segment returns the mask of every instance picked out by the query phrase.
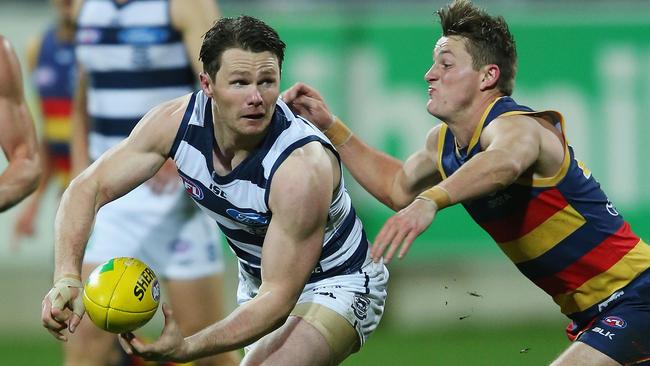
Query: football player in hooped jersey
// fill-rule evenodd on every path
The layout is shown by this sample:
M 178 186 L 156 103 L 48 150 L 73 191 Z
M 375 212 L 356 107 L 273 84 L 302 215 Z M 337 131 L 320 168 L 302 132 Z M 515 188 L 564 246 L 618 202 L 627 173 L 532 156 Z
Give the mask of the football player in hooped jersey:
M 173 158 L 189 195 L 205 213 L 219 224 L 239 262 L 238 308 L 223 320 L 185 338 L 180 333 L 170 307 L 164 304 L 165 326 L 159 339 L 147 344 L 131 334 L 121 334 L 120 341 L 127 352 L 158 360 L 186 361 L 243 347 L 247 350 L 242 365 L 336 365 L 361 347 L 377 325 L 383 313 L 388 273 L 384 265 L 372 261 L 366 236 L 345 189 L 338 155 L 329 140 L 313 125 L 292 113 L 279 98 L 280 73 L 285 46 L 273 28 L 254 18 L 243 16 L 220 19 L 205 35 L 200 54 L 204 70 L 200 77 L 202 90 L 160 105 L 148 113 L 126 140 L 110 150 L 74 180 L 64 194 L 56 222 L 56 277 L 80 273 L 80 262 L 93 219 L 99 207 L 124 194 L 155 174 L 169 156 Z M 55 337 L 62 338 L 65 327 L 76 327 L 78 316 L 67 322 L 47 296 L 44 300 L 43 324 Z M 75 301 L 80 295 L 76 290 L 68 294 L 61 291 L 61 302 L 81 314 Z
M 439 11 L 443 34 L 433 49 L 433 65 L 425 74 L 429 97 L 427 111 L 444 122 L 430 130 L 423 148 L 403 163 L 367 146 L 338 119 L 332 117 L 318 92 L 302 84 L 295 85 L 283 95 L 283 100 L 326 132 L 352 174 L 369 192 L 399 213 L 389 219 L 376 237 L 372 252 L 374 258 L 389 261 L 397 253 L 400 258 L 405 255 L 414 239 L 430 225 L 438 211 L 460 202 L 476 222 L 487 231 L 523 274 L 550 295 L 572 321 L 566 332 L 576 341 L 552 364 L 601 366 L 634 363 L 650 357 L 650 247 L 631 231 L 630 227 L 618 213 L 584 164 L 579 161 L 566 141 L 563 117 L 555 111 L 538 112 L 516 103 L 511 97 L 516 67 L 516 53 L 514 41 L 503 18 L 489 15 L 466 0 L 457 0 Z
M 110 148 L 124 140 L 147 111 L 161 103 L 194 91 L 202 66 L 197 57 L 201 44 L 201 37 L 219 16 L 217 0 L 77 0 L 72 3 L 72 13 L 75 23 L 75 50 L 78 74 L 71 121 L 72 131 L 71 145 L 72 175 L 76 175 Z M 80 280 L 85 279 L 96 266 L 114 257 L 136 257 L 147 263 L 160 276 L 162 289 L 176 310 L 176 318 L 183 334 L 192 334 L 224 316 L 222 243 L 216 225 L 201 213 L 184 193 L 183 186 L 172 161 L 168 160 L 154 177 L 122 197 L 101 208 L 95 220 L 91 237 L 84 253 Z M 95 327 L 88 319 L 84 319 L 75 330 L 75 335 L 63 344 L 65 363 L 71 365 L 110 365 L 114 355 L 123 353 L 114 336 Z M 197 361 L 197 366 L 231 366 L 239 363 L 240 355 L 235 352 Z M 54 291 L 50 295 L 55 298 L 64 281 L 78 279 L 55 277 Z

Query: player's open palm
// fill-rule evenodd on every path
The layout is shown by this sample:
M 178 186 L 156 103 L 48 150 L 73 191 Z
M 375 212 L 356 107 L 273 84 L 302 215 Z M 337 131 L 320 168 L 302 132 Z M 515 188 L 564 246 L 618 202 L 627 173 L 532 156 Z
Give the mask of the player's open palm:
M 414 202 L 391 217 L 387 221 L 383 226 L 376 238 L 370 254 L 376 262 L 383 256 L 385 263 L 389 263 L 397 250 L 399 249 L 398 258 L 402 258 L 406 254 L 415 238 L 425 231 L 432 222 L 436 213 L 436 206 L 427 200 L 416 199 Z
M 163 304 L 162 307 L 165 320 L 164 326 L 160 337 L 155 341 L 151 343 L 146 343 L 137 338 L 133 333 L 124 333 L 119 336 L 119 342 L 127 354 L 132 355 L 136 355 L 147 360 L 181 362 L 187 361 L 185 356 L 186 352 L 186 343 L 179 327 L 173 316 L 172 310 L 167 304 Z

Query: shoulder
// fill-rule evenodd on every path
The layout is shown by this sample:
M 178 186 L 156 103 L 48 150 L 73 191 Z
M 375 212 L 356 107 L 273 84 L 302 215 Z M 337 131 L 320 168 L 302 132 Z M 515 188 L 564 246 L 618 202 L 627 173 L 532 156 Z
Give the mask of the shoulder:
M 499 140 L 529 140 L 531 141 L 539 139 L 542 127 L 535 118 L 529 115 L 519 114 L 502 116 L 495 119 L 491 122 L 482 130 L 480 138 L 481 145 L 486 147 L 494 141 Z
M 429 130 L 426 137 L 425 149 L 430 152 L 436 152 L 438 148 L 438 144 L 441 133 L 443 126 L 442 122 Z
M 161 152 L 167 153 L 171 147 L 181 123 L 186 109 L 187 109 L 191 94 L 188 94 L 183 96 L 160 104 L 150 110 L 135 127 L 130 137 L 131 139 L 145 140 L 149 144 L 157 146 Z
M 293 182 L 292 184 L 297 184 L 313 182 L 313 180 L 317 181 L 331 175 L 334 168 L 334 163 L 327 152 L 327 150 L 320 142 L 314 141 L 292 151 L 284 161 L 280 165 L 272 181 L 285 180 Z

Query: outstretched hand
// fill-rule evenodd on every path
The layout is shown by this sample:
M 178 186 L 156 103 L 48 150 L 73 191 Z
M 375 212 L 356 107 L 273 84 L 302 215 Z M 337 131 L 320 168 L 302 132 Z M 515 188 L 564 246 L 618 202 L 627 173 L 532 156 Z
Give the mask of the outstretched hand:
M 322 131 L 326 130 L 333 124 L 334 120 L 324 99 L 317 90 L 303 83 L 296 83 L 282 94 L 282 99 L 291 109 L 295 113 L 302 116 L 315 125 Z
M 82 298 L 83 286 L 79 277 L 63 277 L 56 282 L 51 290 L 47 293 L 42 302 L 42 312 L 41 316 L 43 326 L 57 339 L 63 341 L 67 341 L 67 337 L 62 333 L 66 328 L 73 334 L 82 318 L 85 311 Z
M 178 325 L 173 316 L 172 310 L 167 304 L 163 303 L 162 308 L 165 320 L 163 329 L 160 338 L 152 343 L 145 343 L 139 339 L 132 333 L 126 333 L 120 334 L 119 339 L 120 344 L 127 354 L 132 355 L 136 355 L 147 360 L 161 361 L 184 362 L 189 361 L 187 353 L 187 345 Z
M 423 232 L 427 229 L 434 219 L 437 212 L 437 207 L 433 202 L 421 199 L 415 199 L 410 205 L 398 212 L 390 218 L 385 223 L 377 236 L 371 250 L 371 256 L 375 262 L 379 262 L 383 255 L 384 263 L 389 263 L 397 250 L 401 246 L 397 257 L 401 259 L 408 251 L 413 241 Z

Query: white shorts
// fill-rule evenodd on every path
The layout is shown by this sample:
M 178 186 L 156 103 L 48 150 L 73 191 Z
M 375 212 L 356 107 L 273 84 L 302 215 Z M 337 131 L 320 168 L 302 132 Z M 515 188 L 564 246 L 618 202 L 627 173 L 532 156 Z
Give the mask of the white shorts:
M 155 194 L 145 183 L 124 196 L 102 207 L 98 212 L 85 254 L 84 264 L 100 264 L 112 258 L 121 256 L 136 257 L 151 267 L 160 278 L 185 280 L 207 276 L 223 271 L 223 257 L 219 230 L 215 222 L 202 213 L 186 195 L 182 186 L 172 193 Z
M 334 311 L 349 322 L 355 329 L 359 337 L 360 347 L 364 344 L 367 338 L 376 328 L 382 317 L 387 293 L 386 289 L 389 273 L 383 262 L 375 263 L 368 256 L 361 270 L 362 271 L 352 274 L 336 276 L 312 283 L 307 284 L 298 300 L 297 304 L 308 303 L 316 303 Z M 237 297 L 238 304 L 241 305 L 252 299 L 257 293 L 261 282 L 240 268 L 239 273 L 239 283 Z M 248 352 L 254 347 L 254 343 L 245 348 Z

